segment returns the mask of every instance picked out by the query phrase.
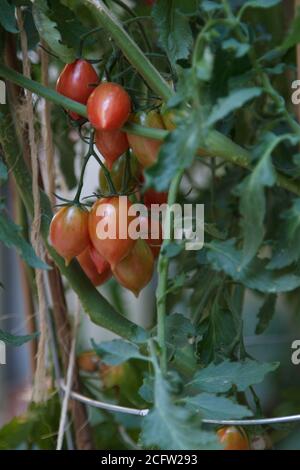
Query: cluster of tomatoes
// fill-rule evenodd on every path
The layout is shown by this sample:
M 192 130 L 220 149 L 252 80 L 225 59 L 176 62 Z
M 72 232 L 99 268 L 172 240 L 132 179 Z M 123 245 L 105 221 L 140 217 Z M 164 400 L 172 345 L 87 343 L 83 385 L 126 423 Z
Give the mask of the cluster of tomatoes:
M 105 165 L 116 192 L 96 200 L 90 211 L 78 202 L 64 206 L 55 214 L 50 227 L 50 241 L 54 248 L 69 263 L 75 256 L 88 277 L 97 286 L 103 283 L 113 275 L 121 285 L 130 290 L 136 295 L 148 284 L 152 277 L 154 268 L 154 260 L 159 254 L 162 241 L 161 227 L 159 221 L 153 239 L 148 218 L 140 216 L 140 231 L 147 230 L 149 238 L 131 239 L 127 232 L 126 237 L 120 235 L 120 225 L 128 227 L 133 219 L 120 203 L 120 192 L 124 169 L 124 159 L 120 158 L 130 149 L 130 159 L 134 181 L 139 184 L 135 189 L 141 199 L 140 187 L 143 182 L 143 169 L 153 165 L 156 161 L 160 145 L 159 141 L 123 132 L 122 128 L 128 120 L 150 127 L 163 129 L 167 127 L 158 111 L 154 110 L 132 114 L 131 97 L 120 84 L 104 81 L 99 84 L 96 71 L 88 61 L 79 59 L 64 67 L 57 81 L 56 89 L 59 93 L 87 106 L 88 120 L 94 130 L 96 146 L 105 160 Z M 143 202 L 149 208 L 154 204 L 161 204 L 167 202 L 167 193 L 158 193 L 150 189 L 143 196 Z M 101 238 L 97 232 L 98 222 L 108 226 L 116 220 L 116 236 L 112 238 Z M 106 171 L 100 168 L 100 187 L 110 190 L 106 177 Z M 69 110 L 70 117 L 77 122 L 83 117 Z M 130 194 L 123 196 L 127 198 L 127 209 L 131 206 Z

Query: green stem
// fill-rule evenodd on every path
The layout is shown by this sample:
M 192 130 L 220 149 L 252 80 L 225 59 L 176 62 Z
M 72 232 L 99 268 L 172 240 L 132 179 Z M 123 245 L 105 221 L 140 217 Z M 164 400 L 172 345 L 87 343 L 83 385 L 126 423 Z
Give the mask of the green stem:
M 127 319 L 121 316 L 93 286 L 85 275 L 76 261 L 74 261 L 66 268 L 65 262 L 48 242 L 49 231 L 49 227 L 52 216 L 51 204 L 45 193 L 41 191 L 41 233 L 48 251 L 50 255 L 68 281 L 71 287 L 77 294 L 85 311 L 90 317 L 92 322 L 113 332 L 120 336 L 133 341 L 147 338 L 148 334 L 145 330 Z M 33 215 L 33 199 L 31 191 L 28 189 L 32 187 L 31 177 L 22 156 L 19 146 L 11 114 L 7 105 L 2 105 L 0 109 L 0 141 L 5 157 L 6 163 L 13 173 L 16 181 L 19 192 L 29 214 Z
M 156 294 L 157 302 L 157 320 L 158 342 L 160 349 L 160 363 L 162 372 L 165 374 L 167 370 L 167 358 L 166 335 L 166 302 L 167 298 L 166 294 L 168 281 L 169 262 L 169 258 L 165 256 L 165 248 L 171 243 L 172 237 L 172 226 L 173 220 L 171 212 L 167 210 L 166 214 L 164 230 L 166 234 L 170 233 L 170 239 L 165 239 L 163 243 L 158 262 L 158 268 L 159 280 Z M 179 170 L 176 174 L 172 181 L 168 195 L 168 207 L 170 207 L 176 202 L 177 194 L 181 179 L 183 174 L 183 170 Z
M 95 17 L 99 22 L 107 31 L 121 50 L 130 63 L 134 66 L 139 73 L 153 90 L 157 94 L 167 101 L 172 95 L 172 90 L 164 79 L 148 59 L 131 37 L 126 32 L 119 21 L 105 5 L 102 0 L 84 0 L 85 5 L 91 10 Z

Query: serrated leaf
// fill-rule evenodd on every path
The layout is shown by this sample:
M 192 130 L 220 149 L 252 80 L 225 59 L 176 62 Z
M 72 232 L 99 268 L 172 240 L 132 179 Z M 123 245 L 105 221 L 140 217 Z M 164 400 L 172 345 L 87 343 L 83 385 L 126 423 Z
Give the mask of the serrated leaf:
M 30 335 L 13 335 L 0 329 L 0 340 L 4 341 L 4 343 L 9 345 L 12 346 L 18 347 L 36 338 L 39 334 L 38 332 L 34 333 Z
M 240 212 L 242 216 L 242 223 L 244 238 L 242 268 L 251 261 L 256 254 L 259 247 L 263 240 L 264 234 L 264 221 L 266 209 L 265 192 L 265 187 L 270 187 L 274 185 L 276 181 L 276 175 L 271 160 L 271 156 L 267 153 L 262 158 L 251 173 L 246 179 L 246 183 L 243 187 L 243 191 L 240 201 Z
M 193 42 L 192 32 L 190 26 L 188 18 L 182 12 L 187 4 L 184 0 L 157 0 L 152 10 L 152 16 L 159 35 L 159 41 L 161 46 L 167 54 L 172 64 L 175 64 L 178 59 L 186 59 L 189 55 Z
M 235 362 L 225 361 L 217 365 L 212 363 L 205 368 L 197 372 L 191 382 L 187 386 L 187 387 L 209 393 L 227 393 L 234 385 L 240 391 L 244 391 L 249 387 L 262 382 L 267 374 L 277 369 L 280 363 L 260 363 L 253 360 L 247 359 L 243 362 Z
M 237 109 L 239 109 L 248 102 L 257 97 L 261 95 L 262 89 L 258 87 L 252 87 L 250 88 L 244 88 L 240 90 L 236 90 L 232 91 L 229 95 L 223 98 L 220 98 L 214 106 L 207 120 L 207 126 L 211 126 L 215 124 L 215 123 L 229 115 L 232 112 Z
M 173 131 L 168 135 L 160 149 L 157 163 L 146 170 L 145 174 L 151 186 L 158 191 L 163 191 L 168 190 L 171 181 L 177 170 L 189 167 L 192 163 L 200 142 L 201 136 L 199 129 L 199 122 L 195 113 L 191 113 L 189 117 Z
M 264 333 L 264 332 L 268 326 L 273 317 L 275 312 L 275 308 L 277 297 L 275 294 L 269 294 L 266 298 L 259 311 L 257 316 L 258 320 L 258 322 L 256 326 L 255 333 L 256 334 L 258 335 Z
M 5 30 L 11 33 L 17 33 L 18 31 L 16 23 L 15 12 L 15 7 L 8 2 L 7 0 L 1 0 L 0 13 L 0 23 Z
M 62 4 L 60 0 L 50 0 L 49 4 L 51 12 L 56 13 L 50 17 L 56 21 L 58 29 L 62 37 L 63 43 L 71 48 L 75 50 L 79 50 L 81 36 L 88 32 L 89 28 L 85 27 L 80 20 L 80 16 L 75 14 L 68 6 Z M 87 41 L 84 43 L 87 44 Z
M 208 260 L 216 271 L 223 271 L 233 279 L 247 287 L 265 293 L 288 292 L 293 290 L 300 286 L 300 277 L 293 273 L 267 270 L 268 260 L 254 258 L 248 265 L 241 269 L 242 256 L 242 252 L 235 248 L 235 240 L 228 240 L 225 242 L 214 241 L 209 244 L 207 256 Z
M 103 342 L 98 345 L 92 340 L 92 343 L 96 353 L 100 356 L 102 361 L 106 364 L 111 365 L 118 365 L 130 359 L 138 359 L 147 360 L 147 357 L 143 356 L 139 351 L 138 347 L 135 344 L 119 339 L 118 339 L 107 342 Z
M 189 397 L 184 398 L 184 402 L 192 409 L 197 413 L 200 413 L 201 417 L 205 419 L 214 419 L 218 420 L 229 419 L 239 419 L 247 417 L 254 416 L 251 410 L 245 406 L 240 405 L 232 401 L 231 399 L 214 395 L 215 394 L 202 393 L 195 396 Z
M 219 449 L 220 445 L 216 438 L 216 435 L 212 432 L 203 431 L 201 428 L 201 419 L 184 406 L 176 405 L 174 403 L 168 389 L 168 383 L 164 380 L 159 369 L 156 373 L 154 388 L 155 405 L 150 411 L 148 415 L 143 419 L 142 424 L 141 441 L 146 448 L 154 447 L 165 450 L 184 450 Z
M 43 38 L 50 48 L 63 62 L 68 63 L 72 62 L 76 57 L 75 51 L 71 48 L 63 44 L 61 34 L 57 28 L 57 24 L 51 19 L 51 11 L 49 8 L 46 0 L 36 0 L 33 5 L 33 15 L 36 27 L 41 37 Z
M 0 212 L 0 241 L 4 243 L 8 248 L 12 247 L 16 248 L 20 255 L 28 265 L 34 268 L 39 269 L 50 269 L 50 267 L 37 257 L 33 249 L 29 243 L 24 239 L 21 233 L 21 228 L 9 219 L 9 218 L 5 212 Z
M 280 269 L 290 265 L 300 259 L 300 246 L 299 242 L 300 238 L 300 199 L 295 199 L 292 207 L 281 214 L 282 221 L 280 225 L 279 236 L 278 240 L 277 240 L 273 249 L 273 256 L 267 267 L 270 269 Z

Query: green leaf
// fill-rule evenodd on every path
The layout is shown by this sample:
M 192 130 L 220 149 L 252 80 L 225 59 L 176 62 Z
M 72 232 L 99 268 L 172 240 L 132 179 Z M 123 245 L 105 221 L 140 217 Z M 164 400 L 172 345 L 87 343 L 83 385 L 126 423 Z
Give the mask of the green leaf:
M 21 234 L 21 227 L 15 224 L 10 220 L 5 212 L 0 212 L 0 241 L 4 243 L 8 248 L 15 247 L 18 251 L 20 255 L 28 265 L 34 268 L 39 269 L 50 269 L 50 267 L 37 257 L 33 249 L 29 243 L 25 240 Z
M 232 112 L 237 109 L 239 109 L 245 104 L 251 100 L 261 95 L 262 89 L 258 87 L 253 87 L 249 88 L 245 88 L 240 90 L 236 90 L 232 91 L 229 95 L 224 98 L 220 98 L 215 105 L 212 110 L 210 115 L 207 120 L 207 126 L 212 126 L 218 121 L 224 118 Z
M 131 359 L 138 359 L 147 360 L 149 359 L 141 354 L 140 353 L 138 348 L 135 344 L 119 339 L 109 341 L 107 342 L 103 342 L 98 345 L 92 340 L 92 343 L 96 353 L 100 356 L 102 361 L 106 364 L 111 365 L 118 365 Z
M 274 185 L 276 181 L 276 176 L 269 153 L 266 153 L 259 162 L 251 173 L 246 179 L 246 183 L 243 187 L 243 191 L 240 201 L 240 212 L 242 216 L 242 224 L 244 236 L 243 254 L 242 267 L 246 266 L 253 258 L 256 254 L 259 247 L 263 240 L 264 234 L 264 220 L 266 209 L 265 192 L 264 194 L 265 187 L 270 187 Z
M 190 321 L 189 319 L 185 317 L 181 314 L 175 313 L 176 314 L 169 315 L 166 320 L 167 341 L 173 346 L 179 348 L 184 346 L 188 343 L 189 339 L 196 335 L 195 327 Z
M 204 449 L 208 450 L 221 448 L 213 432 L 202 431 L 200 418 L 184 406 L 176 405 L 169 392 L 168 384 L 164 379 L 160 371 L 156 369 L 154 389 L 155 403 L 154 407 L 142 421 L 142 427 L 141 440 L 145 448 L 156 448 L 166 450 L 199 450 Z
M 231 399 L 214 395 L 215 394 L 202 393 L 192 397 L 188 397 L 184 398 L 184 402 L 195 412 L 200 414 L 202 418 L 207 419 L 215 419 L 219 420 L 228 419 L 239 419 L 247 417 L 254 416 L 251 410 L 245 406 L 243 406 L 233 402 Z
M 57 27 L 57 24 L 51 19 L 51 11 L 49 8 L 46 0 L 36 0 L 33 5 L 33 14 L 36 26 L 39 33 L 42 38 L 43 38 L 50 48 L 63 62 L 68 63 L 72 62 L 77 57 L 73 49 L 63 44 L 61 35 Z
M 192 163 L 195 155 L 200 143 L 201 137 L 199 130 L 199 122 L 196 113 L 191 112 L 188 118 L 183 122 L 173 131 L 168 135 L 160 149 L 158 157 L 158 161 L 145 172 L 146 177 L 151 186 L 158 191 L 164 191 L 168 190 L 171 181 L 177 170 L 189 167 Z
M 300 199 L 296 198 L 293 202 L 292 207 L 288 210 L 283 212 L 281 216 L 282 221 L 280 224 L 279 233 L 279 237 L 273 249 L 273 257 L 268 265 L 268 269 L 280 269 L 290 265 L 300 259 L 300 246 L 299 242 L 300 238 Z
M 235 362 L 225 361 L 217 365 L 212 363 L 205 368 L 197 372 L 191 382 L 186 387 L 209 393 L 227 393 L 233 386 L 237 387 L 238 391 L 244 391 L 251 386 L 262 382 L 267 374 L 275 370 L 279 367 L 279 363 L 260 363 L 253 360 L 247 359 L 243 362 Z
M 298 5 L 298 7 L 290 28 L 281 46 L 281 49 L 289 49 L 293 47 L 299 43 L 300 41 L 300 8 Z
M 0 160 L 0 183 L 5 182 L 6 182 L 8 177 L 8 173 L 6 165 Z
M 39 334 L 38 332 L 28 335 L 19 336 L 13 335 L 4 331 L 0 329 L 0 340 L 9 345 L 18 347 L 36 338 Z
M 215 241 L 211 242 L 208 247 L 207 259 L 216 271 L 223 271 L 236 281 L 251 289 L 254 289 L 264 293 L 289 292 L 300 286 L 300 277 L 292 272 L 292 273 L 277 271 L 273 271 L 267 269 L 268 261 L 256 258 L 241 270 L 242 256 L 242 252 L 235 248 L 235 240 L 230 239 L 225 242 Z
M 261 334 L 265 331 L 273 317 L 275 312 L 275 308 L 277 297 L 277 296 L 273 294 L 269 294 L 266 298 L 258 313 L 257 318 L 258 316 L 258 322 L 256 326 L 255 333 L 256 335 Z
M 16 23 L 15 12 L 15 7 L 12 5 L 6 0 L 1 0 L 0 15 L 0 23 L 5 30 L 11 33 L 17 33 L 18 31 Z
M 188 3 L 183 0 L 157 0 L 152 10 L 152 14 L 155 25 L 158 32 L 160 44 L 167 54 L 172 64 L 175 64 L 178 59 L 186 59 L 189 55 L 193 42 L 192 32 L 190 26 L 188 18 L 182 13 Z

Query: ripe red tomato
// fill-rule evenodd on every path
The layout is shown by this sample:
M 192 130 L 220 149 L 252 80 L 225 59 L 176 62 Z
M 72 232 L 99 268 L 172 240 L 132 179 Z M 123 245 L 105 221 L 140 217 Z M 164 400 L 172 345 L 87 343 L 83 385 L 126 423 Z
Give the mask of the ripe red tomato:
M 52 245 L 59 254 L 61 256 L 65 259 L 67 265 L 75 257 L 81 254 L 89 244 L 88 223 L 88 212 L 85 210 L 76 206 L 67 206 L 60 209 L 53 218 L 50 225 L 50 241 Z
M 95 255 L 95 249 L 89 245 L 77 258 L 78 261 L 83 270 L 94 286 L 99 286 L 108 280 L 112 275 L 109 263 L 100 255 L 97 252 Z
M 99 369 L 100 363 L 100 359 L 96 354 L 94 351 L 85 351 L 80 354 L 77 359 L 77 362 L 79 369 L 85 372 L 91 372 L 89 373 L 95 372 Z
M 162 233 L 162 227 L 160 221 L 150 217 L 140 216 L 140 221 L 141 233 L 146 234 L 147 238 L 143 238 L 150 248 L 155 259 L 158 258 L 163 240 Z
M 94 89 L 87 102 L 87 108 L 88 118 L 93 127 L 101 130 L 110 131 L 120 129 L 127 120 L 131 110 L 131 100 L 128 94 L 123 87 L 115 83 L 107 82 L 103 82 Z
M 70 64 L 66 65 L 58 77 L 56 85 L 56 91 L 61 94 L 73 100 L 83 104 L 86 104 L 89 97 L 94 89 L 93 84 L 98 83 L 98 76 L 92 65 L 88 62 L 82 59 L 78 59 Z M 71 117 L 76 120 L 80 119 L 80 117 L 77 113 L 69 112 Z
M 114 162 L 123 154 L 129 149 L 129 145 L 126 133 L 119 130 L 105 131 L 97 130 L 95 135 L 96 145 L 98 149 L 102 155 L 105 159 L 107 168 L 111 170 Z
M 124 287 L 132 291 L 137 298 L 142 289 L 149 283 L 153 275 L 154 267 L 154 258 L 150 248 L 144 240 L 138 239 L 126 258 L 125 258 L 118 263 L 113 270 L 113 273 L 118 282 Z
M 152 204 L 157 204 L 161 205 L 162 204 L 166 204 L 168 199 L 168 193 L 166 192 L 158 192 L 151 188 L 144 192 L 144 204 L 150 209 Z
M 151 166 L 156 162 L 159 150 L 161 145 L 161 141 L 153 139 L 146 138 L 132 134 L 127 133 L 127 137 L 131 148 L 133 152 L 143 167 L 147 168 Z M 143 112 L 137 114 L 131 118 L 132 122 L 142 125 L 146 127 L 150 127 L 160 129 L 164 129 L 164 124 L 160 115 L 157 111 L 153 110 L 147 113 Z
M 129 237 L 128 230 L 129 223 L 136 218 L 128 215 L 128 209 L 131 204 L 129 200 L 126 196 L 116 196 L 108 198 L 97 200 L 93 206 L 89 215 L 89 232 L 91 240 L 97 252 L 105 258 L 111 266 L 112 269 L 124 258 L 126 257 L 134 245 L 135 241 Z
M 249 450 L 250 448 L 248 438 L 245 432 L 242 428 L 233 426 L 227 426 L 229 427 L 224 427 L 218 430 L 217 434 L 221 443 L 225 446 L 223 450 Z

